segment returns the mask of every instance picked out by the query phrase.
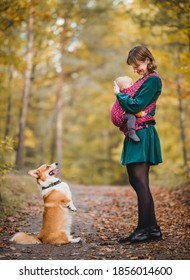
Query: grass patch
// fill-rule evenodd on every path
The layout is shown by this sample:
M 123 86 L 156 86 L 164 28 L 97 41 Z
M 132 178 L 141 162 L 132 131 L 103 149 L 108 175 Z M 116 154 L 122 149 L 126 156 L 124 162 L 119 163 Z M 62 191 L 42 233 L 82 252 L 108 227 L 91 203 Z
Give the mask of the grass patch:
M 38 191 L 38 190 L 34 181 L 34 179 L 27 175 L 21 175 L 18 173 L 9 173 L 4 176 L 0 183 L 0 218 L 2 219 L 8 216 L 15 214 L 18 210 L 23 208 L 27 206 L 27 201 L 31 198 L 31 194 Z

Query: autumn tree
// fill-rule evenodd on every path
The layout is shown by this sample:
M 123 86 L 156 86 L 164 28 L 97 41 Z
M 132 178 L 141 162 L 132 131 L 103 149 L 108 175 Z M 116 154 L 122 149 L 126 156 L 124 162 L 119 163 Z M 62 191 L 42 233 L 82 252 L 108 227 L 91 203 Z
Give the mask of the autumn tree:
M 26 123 L 27 116 L 28 104 L 29 97 L 31 85 L 32 67 L 33 50 L 34 38 L 34 11 L 35 11 L 32 1 L 30 4 L 28 22 L 27 46 L 26 63 L 26 67 L 24 81 L 24 86 L 22 103 L 22 107 L 19 122 L 19 131 L 18 144 L 16 160 L 16 166 L 17 170 L 22 168 L 23 159 L 24 139 L 24 135 Z

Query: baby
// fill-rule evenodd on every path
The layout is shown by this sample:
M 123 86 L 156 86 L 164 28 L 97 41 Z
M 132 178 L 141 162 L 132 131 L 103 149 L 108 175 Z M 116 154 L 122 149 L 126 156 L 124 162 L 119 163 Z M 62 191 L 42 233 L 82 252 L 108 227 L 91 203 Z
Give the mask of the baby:
M 128 136 L 130 138 L 135 142 L 139 142 L 140 140 L 140 139 L 137 135 L 135 129 L 136 117 L 146 116 L 145 115 L 147 114 L 143 111 L 140 111 L 134 115 L 129 113 L 125 113 L 124 116 L 124 120 L 127 122 Z M 121 76 L 123 77 L 117 77 L 115 81 L 119 87 L 121 92 L 125 89 L 130 87 L 133 85 L 133 81 L 130 77 L 126 76 Z

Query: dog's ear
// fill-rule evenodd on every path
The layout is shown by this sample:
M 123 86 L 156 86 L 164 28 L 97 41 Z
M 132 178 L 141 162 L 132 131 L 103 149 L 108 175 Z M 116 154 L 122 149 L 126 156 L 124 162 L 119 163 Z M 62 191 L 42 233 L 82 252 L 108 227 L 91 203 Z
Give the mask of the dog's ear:
M 39 178 L 39 173 L 38 169 L 32 169 L 34 170 L 30 170 L 28 173 L 29 175 L 35 177 L 35 178 Z

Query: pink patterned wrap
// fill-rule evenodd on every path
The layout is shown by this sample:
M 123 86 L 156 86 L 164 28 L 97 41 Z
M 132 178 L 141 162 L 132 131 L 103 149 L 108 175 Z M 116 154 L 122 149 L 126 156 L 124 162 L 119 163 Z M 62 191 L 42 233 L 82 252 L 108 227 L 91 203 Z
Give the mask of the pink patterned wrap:
M 112 107 L 111 112 L 111 119 L 114 125 L 120 128 L 120 129 L 125 135 L 126 137 L 128 134 L 127 128 L 127 124 L 128 123 L 124 122 L 124 116 L 125 112 L 124 111 L 121 107 L 118 100 L 116 99 Z M 157 76 L 159 77 L 158 73 L 154 72 L 151 73 L 140 79 L 136 82 L 130 87 L 122 91 L 123 94 L 129 94 L 131 99 L 132 98 L 133 98 L 135 94 L 146 80 L 151 76 Z M 155 119 L 152 117 L 154 116 L 147 115 L 146 116 L 137 118 L 136 120 L 135 129 L 137 130 L 142 129 L 143 126 L 140 125 L 141 123 Z M 156 104 L 157 99 L 155 101 L 142 110 L 145 111 L 147 114 L 153 110 Z

